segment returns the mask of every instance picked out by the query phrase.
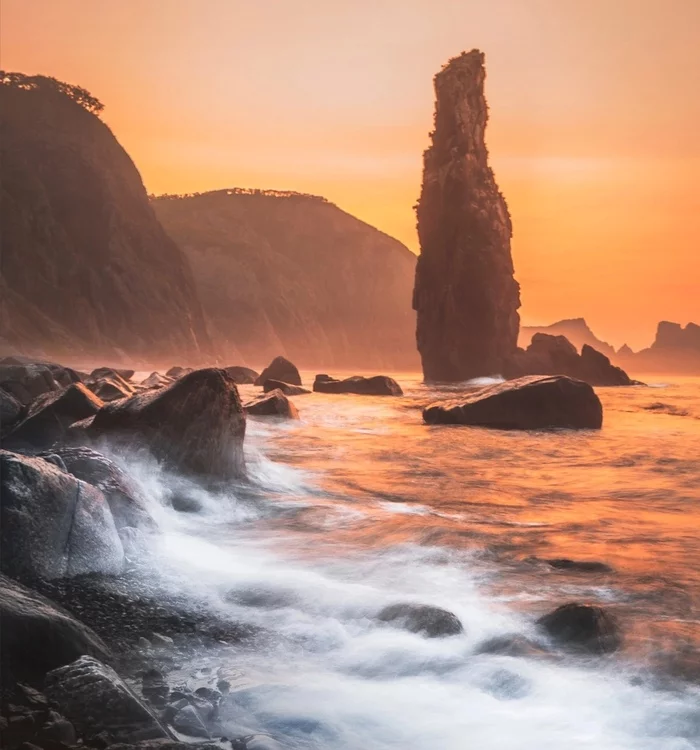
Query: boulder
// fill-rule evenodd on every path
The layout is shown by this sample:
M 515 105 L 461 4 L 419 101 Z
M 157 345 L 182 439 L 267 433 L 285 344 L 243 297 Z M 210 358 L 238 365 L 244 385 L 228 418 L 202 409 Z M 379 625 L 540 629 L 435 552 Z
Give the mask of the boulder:
M 133 479 L 112 460 L 89 447 L 61 447 L 42 457 L 54 463 L 71 475 L 98 488 L 107 500 L 116 527 L 121 538 L 124 528 L 136 528 L 146 530 L 154 530 L 156 525 L 148 509 L 148 502 L 141 489 Z
M 82 734 L 89 736 L 105 731 L 117 741 L 125 742 L 170 737 L 169 733 L 154 714 L 121 679 L 113 669 L 90 656 L 83 656 L 72 663 L 57 668 L 46 674 L 45 689 L 47 697 L 57 703 L 60 709 L 73 723 Z
M 564 376 L 529 376 L 479 389 L 454 401 L 437 403 L 427 407 L 423 412 L 424 421 L 429 424 L 461 424 L 503 429 L 585 428 L 596 429 L 602 426 L 602 406 L 592 387 L 586 383 Z
M 505 199 L 499 190 L 489 164 L 485 136 L 488 108 L 484 93 L 485 78 L 484 53 L 473 49 L 450 60 L 433 79 L 436 99 L 434 126 L 429 147 L 424 153 L 422 189 L 416 210 L 420 252 L 416 269 L 413 306 L 417 313 L 416 336 L 426 382 L 455 382 L 503 373 L 505 364 L 516 350 L 519 325 L 519 285 L 515 279 L 511 250 L 512 225 Z
M 244 408 L 247 414 L 257 416 L 276 416 L 291 419 L 299 419 L 298 411 L 294 405 L 281 390 L 274 390 L 247 403 Z
M 95 416 L 91 423 L 82 426 L 81 431 L 92 438 L 107 438 L 127 449 L 147 448 L 153 456 L 170 469 L 188 475 L 211 480 L 227 480 L 245 476 L 243 442 L 245 431 L 245 416 L 236 386 L 232 379 L 223 369 L 208 368 L 194 371 L 162 388 L 141 393 L 124 400 L 106 404 Z
M 236 384 L 255 384 L 260 375 L 253 369 L 241 366 L 230 366 L 225 368 L 226 372 L 231 376 Z
M 54 372 L 45 364 L 5 364 L 0 366 L 0 388 L 9 393 L 23 405 L 27 405 L 37 397 L 47 392 L 58 390 L 61 386 L 54 377 Z
M 141 386 L 148 389 L 155 388 L 161 388 L 172 383 L 173 379 L 165 376 L 157 372 L 152 372 L 149 376 L 140 383 Z
M 178 711 L 174 717 L 172 723 L 173 727 L 180 732 L 189 736 L 209 738 L 210 734 L 206 727 L 202 718 L 196 708 L 192 705 L 187 705 Z
M 302 385 L 301 377 L 298 370 L 294 364 L 282 356 L 278 356 L 262 372 L 255 381 L 255 385 L 261 386 L 269 379 L 279 380 L 294 385 Z
M 2 631 L 0 642 L 2 663 L 6 678 L 8 671 L 14 678 L 35 681 L 48 671 L 72 662 L 85 654 L 107 661 L 111 658 L 107 647 L 91 629 L 84 625 L 58 606 L 39 594 L 0 573 L 0 616 Z
M 19 419 L 22 413 L 23 408 L 21 403 L 11 394 L 0 387 L 0 431 L 4 432 L 10 429 Z
M 124 552 L 107 500 L 100 490 L 64 472 L 44 458 L 19 455 L 2 450 L 0 454 L 1 507 L 0 512 L 0 564 L 4 572 L 15 577 L 51 579 L 94 572 L 113 574 L 123 572 Z
M 317 375 L 312 389 L 316 392 L 335 394 L 350 394 L 387 396 L 403 396 L 403 391 L 397 382 L 388 376 L 374 376 L 370 377 L 354 376 L 341 380 L 334 379 L 326 375 Z
M 172 366 L 164 375 L 169 378 L 176 379 L 181 377 L 193 371 L 193 368 L 176 366 Z
M 128 397 L 134 394 L 135 390 L 133 386 L 125 379 L 120 376 L 115 370 L 110 373 L 101 375 L 97 377 L 90 376 L 86 382 L 86 386 L 96 395 L 104 401 L 112 401 Z
M 279 390 L 287 396 L 304 395 L 312 392 L 300 386 L 294 385 L 277 380 L 269 379 L 263 383 L 263 389 L 265 393 L 268 393 L 275 390 Z
M 439 607 L 412 603 L 400 603 L 387 606 L 379 612 L 378 617 L 380 621 L 399 626 L 411 632 L 423 634 L 429 637 L 439 637 L 457 635 L 463 632 L 462 624 L 454 614 Z
M 622 641 L 621 631 L 616 618 L 601 607 L 575 603 L 568 603 L 539 618 L 536 623 L 556 643 L 570 650 L 598 654 L 612 653 L 621 647 Z
M 93 379 L 107 378 L 116 376 L 126 381 L 130 381 L 136 371 L 129 369 L 118 369 L 106 367 L 102 367 L 94 370 L 90 373 L 89 377 Z
M 57 391 L 50 391 L 38 397 L 28 406 L 24 417 L 21 422 L 14 427 L 4 443 L 8 447 L 27 448 L 40 450 L 45 449 L 62 440 L 68 427 L 75 422 L 95 415 L 103 405 L 103 401 L 81 383 L 76 383 Z

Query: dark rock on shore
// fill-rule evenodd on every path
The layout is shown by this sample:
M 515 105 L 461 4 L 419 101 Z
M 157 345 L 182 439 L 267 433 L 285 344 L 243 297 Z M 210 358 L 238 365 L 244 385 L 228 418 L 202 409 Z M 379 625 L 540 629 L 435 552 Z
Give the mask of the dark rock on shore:
M 277 356 L 263 371 L 256 380 L 254 384 L 260 386 L 264 385 L 265 381 L 270 379 L 279 380 L 289 384 L 301 386 L 302 384 L 300 373 L 294 364 L 282 356 Z
M 165 376 L 160 373 L 154 371 L 140 383 L 141 387 L 149 389 L 154 388 L 161 388 L 170 384 L 174 381 L 172 378 Z
M 537 620 L 538 626 L 551 637 L 553 641 L 567 649 L 600 655 L 610 653 L 619 649 L 622 644 L 622 634 L 616 618 L 601 607 L 575 603 L 568 603 L 543 616 Z
M 429 424 L 456 424 L 480 426 L 502 429 L 535 429 L 558 428 L 597 429 L 602 426 L 602 406 L 592 387 L 586 383 L 564 376 L 529 376 L 479 389 L 462 397 L 457 401 L 433 404 L 423 411 L 424 421 Z
M 120 369 L 105 367 L 97 368 L 90 373 L 89 377 L 92 379 L 98 379 L 108 377 L 112 377 L 116 375 L 126 381 L 130 381 L 135 373 L 135 371 L 131 369 Z
M 608 357 L 587 344 L 583 345 L 580 354 L 565 336 L 535 333 L 527 350 L 517 349 L 504 372 L 510 377 L 521 377 L 527 375 L 565 375 L 582 380 L 594 386 L 627 386 L 637 384 L 620 368 L 612 365 Z
M 276 416 L 291 419 L 299 419 L 298 411 L 294 405 L 281 390 L 277 389 L 269 392 L 247 403 L 244 408 L 247 413 L 254 416 Z
M 36 680 L 50 670 L 72 662 L 85 654 L 93 656 L 108 662 L 111 658 L 108 648 L 92 630 L 60 607 L 36 592 L 0 574 L 0 612 L 2 635 L 0 642 L 3 670 L 3 683 L 8 684 L 10 675 L 16 679 Z
M 279 390 L 287 396 L 304 395 L 311 393 L 311 391 L 300 386 L 294 385 L 279 380 L 269 379 L 264 382 L 263 387 L 264 392 L 268 393 L 275 390 Z
M 2 450 L 0 454 L 0 476 L 2 495 L 0 539 L 2 543 L 0 561 L 3 571 L 15 577 L 38 578 L 52 578 L 77 575 L 89 572 L 120 573 L 124 565 L 124 551 L 107 501 L 100 490 L 64 472 L 44 458 L 19 455 Z
M 393 624 L 414 633 L 420 633 L 430 637 L 439 637 L 457 635 L 463 632 L 462 624 L 453 613 L 435 606 L 410 603 L 400 603 L 384 607 L 377 616 L 380 621 Z
M 334 379 L 326 375 L 317 375 L 313 385 L 313 391 L 322 393 L 339 394 L 375 395 L 382 396 L 403 396 L 403 391 L 397 382 L 388 376 L 374 376 L 370 377 L 354 376 L 341 380 Z
M 63 379 L 70 377 L 69 372 L 63 368 L 56 370 L 43 363 L 19 363 L 15 360 L 6 358 L 0 365 L 0 388 L 10 394 L 23 405 L 27 405 L 42 394 L 60 389 L 62 384 L 56 378 L 59 377 Z M 76 374 L 75 379 L 62 383 L 66 386 L 79 380 Z
M 473 49 L 450 60 L 434 78 L 436 101 L 434 127 L 429 148 L 425 151 L 422 188 L 417 208 L 418 231 L 421 250 L 416 269 L 413 306 L 417 313 L 417 345 L 421 356 L 425 380 L 431 382 L 453 382 L 503 373 L 505 364 L 516 350 L 519 324 L 519 286 L 515 280 L 510 244 L 512 225 L 505 199 L 499 191 L 489 164 L 485 138 L 488 110 L 484 94 L 484 54 Z
M 40 450 L 48 448 L 63 438 L 68 427 L 73 423 L 96 414 L 103 405 L 103 401 L 81 383 L 76 383 L 57 391 L 52 391 L 41 395 L 31 402 L 21 422 L 14 427 L 4 443 L 8 447 L 27 448 Z
M 169 378 L 176 379 L 181 377 L 193 371 L 193 368 L 176 366 L 172 366 L 167 372 L 166 370 L 165 376 Z
M 48 697 L 56 703 L 82 734 L 89 736 L 104 732 L 116 740 L 126 742 L 157 738 L 172 737 L 155 715 L 133 692 L 121 679 L 114 670 L 91 656 L 83 656 L 72 663 L 55 669 L 46 675 L 45 690 Z
M 124 543 L 123 530 L 129 528 L 148 530 L 154 530 L 156 525 L 147 507 L 147 502 L 136 482 L 112 460 L 88 447 L 60 447 L 43 456 L 46 460 L 54 462 L 70 474 L 98 488 L 107 500 L 117 530 Z
M 0 431 L 4 432 L 9 430 L 19 419 L 23 411 L 22 404 L 12 395 L 0 387 Z
M 101 399 L 104 401 L 111 401 L 129 397 L 134 394 L 135 390 L 132 384 L 115 371 L 110 371 L 97 376 L 91 375 L 85 382 L 86 386 Z M 102 368 L 103 372 L 107 368 Z
M 260 376 L 254 369 L 241 366 L 231 366 L 224 368 L 229 375 L 230 375 L 236 384 L 255 384 Z
M 192 372 L 164 387 L 135 395 L 128 399 L 107 404 L 98 412 L 91 423 L 84 425 L 84 432 L 91 438 L 106 438 L 128 449 L 138 450 L 145 446 L 154 456 L 172 470 L 214 481 L 244 477 L 243 441 L 245 432 L 245 416 L 236 386 L 232 379 L 223 369 L 208 368 Z

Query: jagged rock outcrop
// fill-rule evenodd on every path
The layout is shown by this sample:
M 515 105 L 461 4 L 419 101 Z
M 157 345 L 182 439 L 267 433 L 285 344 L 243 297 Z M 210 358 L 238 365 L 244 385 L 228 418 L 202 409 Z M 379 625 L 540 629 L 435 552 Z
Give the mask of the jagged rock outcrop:
M 641 373 L 661 372 L 666 373 L 700 374 L 700 325 L 690 322 L 684 327 L 677 323 L 662 321 L 658 324 L 655 340 L 651 346 L 636 353 L 625 345 L 617 352 L 617 359 L 625 367 Z
M 598 429 L 602 426 L 603 414 L 601 402 L 591 386 L 584 382 L 560 375 L 550 376 L 529 376 L 478 389 L 457 399 L 428 406 L 423 412 L 424 421 L 429 424 L 458 424 L 503 429 L 544 429 L 553 428 Z
M 1 216 L 3 248 L 0 275 L 0 349 L 44 356 L 102 355 L 114 361 L 130 358 L 152 361 L 177 353 L 184 360 L 201 361 L 211 354 L 205 323 L 187 259 L 157 221 L 136 167 L 107 126 L 63 85 L 49 78 L 0 73 L 0 162 L 2 166 Z
M 379 370 L 414 370 L 418 365 L 414 336 L 415 320 L 410 304 L 416 258 L 404 245 L 320 197 L 291 193 L 234 189 L 187 196 L 162 196 L 151 203 L 164 227 L 188 255 L 215 341 L 228 360 L 245 364 L 263 363 L 280 353 L 307 368 L 349 369 L 360 365 Z
M 504 374 L 508 377 L 520 377 L 528 375 L 564 375 L 581 380 L 595 386 L 620 386 L 639 385 L 638 381 L 633 381 L 624 370 L 612 364 L 607 356 L 584 343 L 580 354 L 572 343 L 563 335 L 552 335 L 538 332 L 534 334 L 526 351 L 519 348 L 508 364 Z
M 487 118 L 487 106 L 484 94 L 484 55 L 476 49 L 452 59 L 435 77 L 435 125 L 430 146 L 424 154 L 423 184 L 417 209 L 418 229 L 421 250 L 416 269 L 413 306 L 417 313 L 417 341 L 426 380 L 454 382 L 503 372 L 505 363 L 516 350 L 519 322 L 519 286 L 515 280 L 510 245 L 512 230 L 509 212 L 489 166 L 484 134 Z
M 614 361 L 615 351 L 611 345 L 597 337 L 588 325 L 584 318 L 562 320 L 546 326 L 524 326 L 520 328 L 518 343 L 524 350 L 528 347 L 534 335 L 540 333 L 556 336 L 565 336 L 579 351 L 586 344 Z

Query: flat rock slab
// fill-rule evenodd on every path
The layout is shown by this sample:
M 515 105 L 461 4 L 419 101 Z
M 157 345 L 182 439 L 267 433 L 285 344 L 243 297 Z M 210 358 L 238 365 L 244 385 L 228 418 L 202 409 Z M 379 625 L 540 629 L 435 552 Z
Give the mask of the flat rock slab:
M 423 413 L 424 421 L 429 424 L 460 424 L 505 429 L 536 429 L 557 428 L 598 429 L 602 426 L 603 414 L 601 402 L 592 387 L 587 383 L 565 376 L 529 376 L 491 386 L 466 394 L 458 400 L 428 406 Z

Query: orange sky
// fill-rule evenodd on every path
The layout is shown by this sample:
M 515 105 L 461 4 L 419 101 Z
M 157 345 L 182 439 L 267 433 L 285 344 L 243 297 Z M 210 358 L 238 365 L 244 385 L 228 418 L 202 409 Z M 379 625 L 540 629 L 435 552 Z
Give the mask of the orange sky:
M 614 344 L 648 345 L 658 320 L 700 321 L 700 0 L 112 0 L 2 0 L 0 61 L 5 69 L 46 74 L 84 86 L 105 103 L 104 118 L 139 167 L 149 192 L 188 192 L 235 186 L 291 189 L 320 194 L 418 250 L 413 207 L 419 192 L 422 154 L 432 122 L 432 76 L 449 57 L 476 46 L 486 52 L 491 121 L 487 133 L 494 170 L 514 216 L 514 260 L 523 292 L 522 322 L 538 324 L 583 315 L 597 334 Z

